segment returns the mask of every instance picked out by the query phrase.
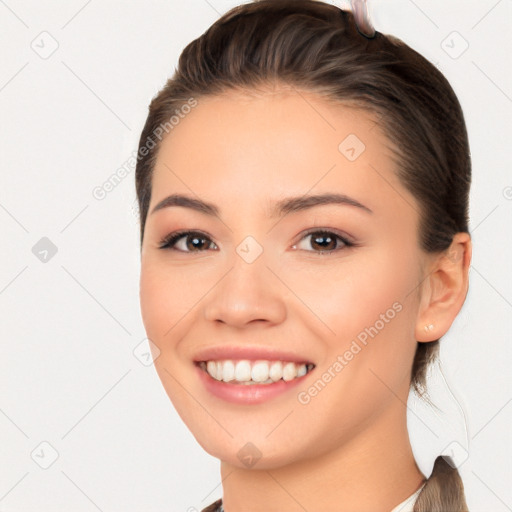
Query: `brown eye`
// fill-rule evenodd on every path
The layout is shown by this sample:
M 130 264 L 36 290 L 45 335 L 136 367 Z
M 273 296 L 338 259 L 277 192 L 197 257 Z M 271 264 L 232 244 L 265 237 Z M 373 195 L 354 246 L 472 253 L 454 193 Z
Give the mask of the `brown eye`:
M 170 249 L 185 252 L 201 252 L 211 247 L 213 245 L 216 249 L 216 246 L 209 237 L 200 232 L 192 231 L 185 231 L 183 232 L 173 233 L 161 241 L 159 248 L 162 249 Z
M 331 231 L 318 230 L 316 231 L 311 231 L 302 238 L 300 243 L 301 243 L 309 238 L 310 240 L 303 245 L 313 248 L 313 251 L 304 246 L 300 247 L 300 244 L 296 244 L 294 247 L 302 249 L 311 252 L 316 252 L 322 254 L 326 254 L 354 245 L 344 238 Z
M 187 249 L 192 251 L 195 250 L 200 250 L 204 249 L 209 245 L 207 242 L 207 238 L 199 235 L 187 235 L 183 238 L 185 238 L 185 245 Z

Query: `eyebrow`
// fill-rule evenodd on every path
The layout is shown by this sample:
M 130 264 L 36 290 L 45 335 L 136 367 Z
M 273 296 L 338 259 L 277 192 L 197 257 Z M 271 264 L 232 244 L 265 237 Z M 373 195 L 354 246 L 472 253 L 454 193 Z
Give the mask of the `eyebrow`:
M 368 213 L 373 214 L 372 210 L 358 201 L 343 194 L 327 193 L 318 195 L 307 195 L 303 196 L 286 198 L 275 203 L 271 211 L 271 218 L 281 217 L 287 214 L 306 210 L 316 206 L 332 204 L 351 206 L 358 208 Z M 175 206 L 189 208 L 202 213 L 212 216 L 219 216 L 220 211 L 216 205 L 184 195 L 178 194 L 172 194 L 160 201 L 152 210 L 151 214 L 163 209 Z

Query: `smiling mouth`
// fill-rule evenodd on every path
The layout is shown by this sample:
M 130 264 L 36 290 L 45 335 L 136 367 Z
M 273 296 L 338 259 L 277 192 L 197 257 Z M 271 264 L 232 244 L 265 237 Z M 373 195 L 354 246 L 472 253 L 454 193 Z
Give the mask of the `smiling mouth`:
M 213 379 L 231 384 L 250 385 L 262 384 L 267 385 L 282 381 L 288 382 L 304 376 L 313 370 L 316 366 L 312 363 L 299 363 L 275 360 L 253 360 L 242 359 L 240 360 L 218 360 L 200 361 L 196 363 L 202 370 L 210 375 Z

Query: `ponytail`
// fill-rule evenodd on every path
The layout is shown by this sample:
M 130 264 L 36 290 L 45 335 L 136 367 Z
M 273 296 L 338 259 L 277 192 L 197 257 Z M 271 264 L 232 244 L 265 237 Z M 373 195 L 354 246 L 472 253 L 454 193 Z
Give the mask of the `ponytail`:
M 449 464 L 443 456 L 438 456 L 435 461 L 431 476 L 428 478 L 414 505 L 413 512 L 468 512 L 468 507 L 465 500 L 463 483 L 457 469 Z

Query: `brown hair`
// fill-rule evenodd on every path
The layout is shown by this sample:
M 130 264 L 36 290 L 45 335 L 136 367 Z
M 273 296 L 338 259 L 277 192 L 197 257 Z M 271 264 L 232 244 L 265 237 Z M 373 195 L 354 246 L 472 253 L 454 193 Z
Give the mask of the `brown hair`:
M 430 253 L 447 251 L 456 232 L 468 232 L 468 200 L 471 177 L 471 164 L 468 138 L 462 109 L 452 87 L 440 71 L 421 55 L 397 38 L 374 30 L 362 9 L 354 9 L 354 13 L 320 1 L 310 0 L 260 0 L 233 8 L 216 21 L 204 34 L 192 42 L 183 50 L 175 73 L 151 102 L 147 119 L 140 138 L 136 177 L 136 186 L 140 216 L 140 241 L 142 245 L 151 192 L 152 174 L 161 138 L 162 126 L 169 126 L 169 119 L 181 108 L 202 96 L 210 96 L 236 89 L 250 91 L 262 86 L 278 83 L 317 93 L 327 100 L 366 110 L 376 115 L 396 154 L 397 176 L 417 200 L 420 219 L 419 237 L 422 249 Z M 414 512 L 467 512 L 462 482 L 458 472 L 440 456 L 414 507 Z M 412 368 L 411 385 L 421 396 L 424 390 L 427 366 L 438 354 L 439 340 L 418 344 Z

